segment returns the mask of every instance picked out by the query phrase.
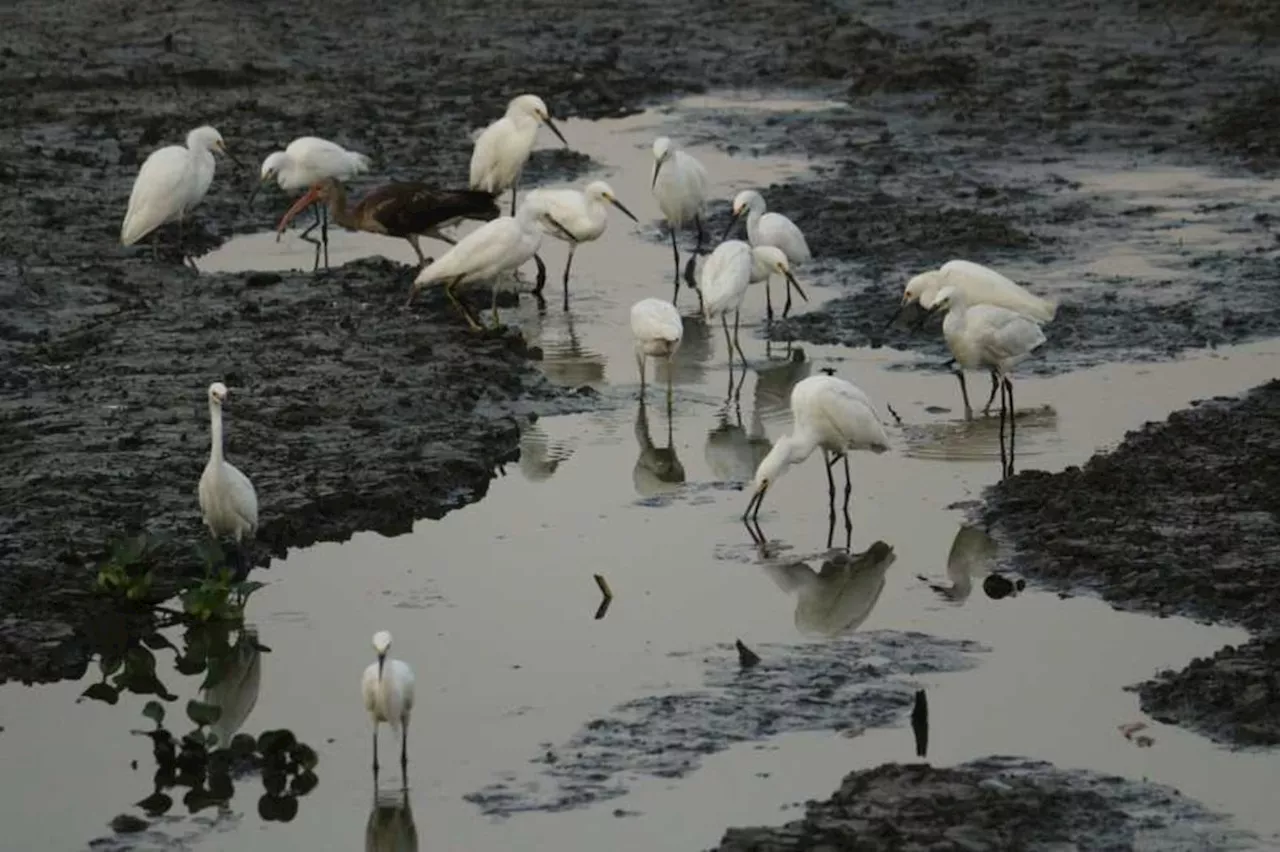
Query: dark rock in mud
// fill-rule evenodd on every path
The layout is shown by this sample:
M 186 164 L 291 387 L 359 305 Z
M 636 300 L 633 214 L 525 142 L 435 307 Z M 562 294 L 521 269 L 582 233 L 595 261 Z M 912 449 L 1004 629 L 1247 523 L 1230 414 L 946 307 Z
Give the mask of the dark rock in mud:
M 1280 381 L 1273 381 L 1237 398 L 1212 399 L 1130 433 L 1116 449 L 1056 474 L 1027 470 L 990 488 L 981 518 L 1014 547 L 1012 566 L 1029 579 L 1060 590 L 1093 590 L 1120 608 L 1237 624 L 1254 632 L 1256 637 L 1240 648 L 1229 648 L 1178 673 L 1167 672 L 1140 687 L 1143 708 L 1165 721 L 1186 725 L 1220 741 L 1236 744 L 1280 744 L 1280 648 L 1276 617 L 1280 607 L 1280 465 Z
M 728 646 L 707 658 L 706 691 L 650 696 L 623 704 L 607 717 L 592 720 L 564 745 L 543 744 L 543 755 L 531 762 L 544 765 L 538 780 L 514 779 L 497 783 L 464 797 L 489 814 L 566 810 L 625 795 L 629 776 L 679 778 L 696 770 L 704 757 L 742 743 L 798 731 L 841 730 L 854 735 L 869 727 L 891 726 L 907 717 L 916 701 L 911 676 L 970 668 L 975 664 L 973 655 L 986 649 L 973 642 L 940 639 L 922 634 L 883 631 L 850 636 L 837 641 L 801 646 L 761 646 L 760 663 L 742 669 L 735 646 Z M 904 754 L 914 747 L 904 740 Z
M 1258 848 L 1256 837 L 1233 827 L 1223 818 L 1168 787 L 1083 771 L 1064 771 L 1044 762 L 1008 757 L 990 757 L 949 768 L 937 768 L 922 764 L 890 764 L 849 774 L 829 800 L 808 802 L 804 818 L 776 828 L 736 828 L 728 830 L 715 852 L 925 852 L 929 850 L 1045 850 L 1062 848 L 1098 850 L 1233 850 Z

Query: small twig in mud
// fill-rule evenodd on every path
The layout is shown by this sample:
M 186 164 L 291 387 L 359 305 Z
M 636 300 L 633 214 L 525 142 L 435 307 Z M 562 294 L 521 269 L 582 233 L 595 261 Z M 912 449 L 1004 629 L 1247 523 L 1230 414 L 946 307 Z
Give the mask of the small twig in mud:
M 886 403 L 886 407 L 889 412 L 899 426 L 903 425 L 903 421 L 894 408 L 890 404 Z
M 740 639 L 735 639 L 735 647 L 738 653 L 740 666 L 745 669 L 753 667 L 759 663 L 762 659 L 758 655 L 747 647 Z
M 603 618 L 607 612 L 613 599 L 613 595 L 607 582 L 601 574 L 595 574 L 594 579 L 602 595 L 602 601 L 594 616 L 595 621 Z

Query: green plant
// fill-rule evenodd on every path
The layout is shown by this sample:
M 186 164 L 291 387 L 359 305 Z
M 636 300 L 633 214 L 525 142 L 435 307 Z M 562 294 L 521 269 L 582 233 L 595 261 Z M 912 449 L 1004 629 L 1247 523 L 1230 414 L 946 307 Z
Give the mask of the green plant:
M 154 571 L 165 542 L 149 536 L 145 533 L 115 539 L 108 543 L 107 558 L 98 566 L 96 587 L 105 592 L 121 596 L 130 601 L 144 601 L 149 596 L 154 576 Z

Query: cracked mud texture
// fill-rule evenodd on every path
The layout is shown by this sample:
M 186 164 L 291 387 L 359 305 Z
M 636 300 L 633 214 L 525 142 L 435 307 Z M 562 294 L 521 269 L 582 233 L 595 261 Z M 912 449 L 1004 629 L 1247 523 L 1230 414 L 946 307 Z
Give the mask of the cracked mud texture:
M 1280 745 L 1280 571 L 1280 448 L 1280 381 L 1272 381 L 1239 397 L 1208 400 L 1128 434 L 1118 448 L 1056 474 L 1027 470 L 988 489 L 983 515 L 995 534 L 1013 544 L 1012 567 L 1029 579 L 1060 590 L 1090 589 L 1120 608 L 1240 625 L 1254 634 L 1244 646 L 1230 646 L 1177 672 L 1167 671 L 1138 687 L 1143 710 L 1162 721 L 1184 725 L 1224 743 L 1247 745 Z
M 989 757 L 944 769 L 921 764 L 890 764 L 849 774 L 829 800 L 806 802 L 804 818 L 776 827 L 730 828 L 714 852 L 785 852 L 855 850 L 859 852 L 922 852 L 936 850 L 1032 850 L 1085 849 L 1112 852 L 1147 849 L 1188 851 L 1258 849 L 1256 836 L 1231 827 L 1228 821 L 1168 787 L 1080 770 L 1064 771 L 1044 762 L 1008 757 Z
M 544 753 L 531 762 L 543 766 L 536 779 L 517 773 L 465 797 L 491 816 L 529 811 L 564 811 L 626 795 L 629 779 L 640 777 L 680 778 L 698 769 L 703 758 L 739 743 L 758 741 L 789 732 L 841 730 L 852 736 L 867 728 L 899 724 L 911 711 L 917 686 L 909 679 L 919 675 L 970 669 L 985 647 L 969 641 L 945 640 L 913 632 L 880 631 L 846 637 L 838 641 L 804 645 L 762 645 L 752 648 L 762 659 L 750 668 L 740 668 L 737 650 L 727 645 L 706 659 L 706 690 L 644 697 L 619 706 L 608 716 L 590 721 L 564 745 L 543 744 Z M 913 754 L 910 732 L 904 732 L 904 756 Z

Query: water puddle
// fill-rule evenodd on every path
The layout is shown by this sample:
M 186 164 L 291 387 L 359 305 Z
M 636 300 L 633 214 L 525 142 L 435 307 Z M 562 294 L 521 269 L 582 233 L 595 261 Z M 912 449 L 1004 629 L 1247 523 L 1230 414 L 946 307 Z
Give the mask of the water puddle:
M 1199 737 L 1143 718 L 1126 686 L 1242 638 L 1242 631 L 1113 611 L 1100 601 L 1035 592 L 995 599 L 982 592 L 987 553 L 971 557 L 957 505 L 973 499 L 1002 472 L 995 418 L 963 423 L 956 380 L 948 374 L 888 369 L 919 356 L 889 349 L 767 346 L 755 333 L 763 316 L 762 293 L 749 294 L 741 339 L 753 369 L 729 371 L 722 334 L 687 316 L 685 342 L 673 367 L 675 402 L 669 413 L 658 383 L 641 404 L 626 312 L 639 297 L 670 294 L 670 252 L 646 223 L 644 241 L 618 216 L 602 240 L 577 251 L 570 314 L 557 307 L 563 244 L 547 242 L 551 305 L 543 314 L 526 298 L 507 313 L 544 352 L 543 369 L 558 383 L 597 386 L 608 404 L 602 411 L 540 420 L 522 439 L 522 457 L 480 502 L 390 540 L 372 532 L 298 551 L 274 563 L 249 608 L 263 645 L 259 688 L 244 730 L 291 729 L 319 752 L 318 782 L 285 825 L 268 823 L 254 803 L 263 781 L 249 776 L 229 806 L 151 828 L 189 848 L 358 849 L 367 829 L 406 838 L 409 815 L 420 847 L 441 850 L 520 848 L 597 849 L 602 835 L 615 850 L 706 848 L 730 825 L 782 821 L 790 804 L 830 793 L 845 772 L 882 762 L 915 760 L 910 728 L 877 722 L 864 730 L 795 732 L 705 753 L 695 771 L 682 777 L 618 774 L 626 794 L 595 806 L 494 818 L 466 798 L 501 783 L 537 798 L 554 787 L 546 759 L 626 702 L 713 690 L 738 638 L 769 660 L 789 653 L 821 655 L 828 641 L 866 648 L 906 631 L 982 645 L 973 668 L 914 676 L 929 691 L 931 762 L 949 764 L 992 753 L 1021 755 L 1171 784 L 1265 835 L 1280 831 L 1273 799 L 1280 772 L 1273 755 L 1228 752 Z M 128 731 L 148 728 L 142 696 L 124 695 L 115 707 L 75 698 L 99 677 L 93 666 L 85 683 L 0 689 L 0 766 L 22 771 L 0 803 L 0 822 L 21 848 L 82 848 L 151 791 L 150 742 Z M 1280 344 L 1266 341 L 1151 365 L 1118 364 L 1047 378 L 1021 377 L 1015 466 L 1060 470 L 1196 398 L 1239 391 L 1273 377 Z M 797 380 L 829 366 L 899 413 L 892 452 L 853 459 L 852 548 L 861 551 L 884 541 L 896 558 L 870 581 L 822 575 L 829 530 L 826 477 L 813 459 L 777 482 L 762 511 L 763 553 L 738 519 L 748 496 L 736 486 L 789 425 L 788 395 Z M 357 689 L 375 629 L 394 633 L 394 651 L 417 670 L 417 707 L 409 738 L 409 813 L 385 788 L 398 785 L 399 767 L 385 769 L 379 796 L 370 778 L 369 725 Z M 678 113 L 561 126 L 571 143 L 601 163 L 618 196 L 645 221 L 658 215 L 647 190 L 650 139 L 661 130 L 679 137 Z M 266 234 L 239 239 L 204 260 L 205 269 L 310 268 L 311 246 Z M 719 197 L 804 172 L 800 162 L 761 158 L 741 160 L 698 148 Z M 334 231 L 333 263 L 379 251 L 408 262 L 403 242 Z M 173 672 L 170 653 L 160 651 L 156 672 L 184 703 L 200 685 Z M 1141 749 L 1121 736 L 1119 725 L 1146 720 L 1155 745 Z M 816 276 L 798 272 L 815 303 L 831 291 L 829 264 Z M 603 619 L 594 574 L 605 575 L 615 597 Z M 691 313 L 697 297 L 685 290 L 679 304 Z

